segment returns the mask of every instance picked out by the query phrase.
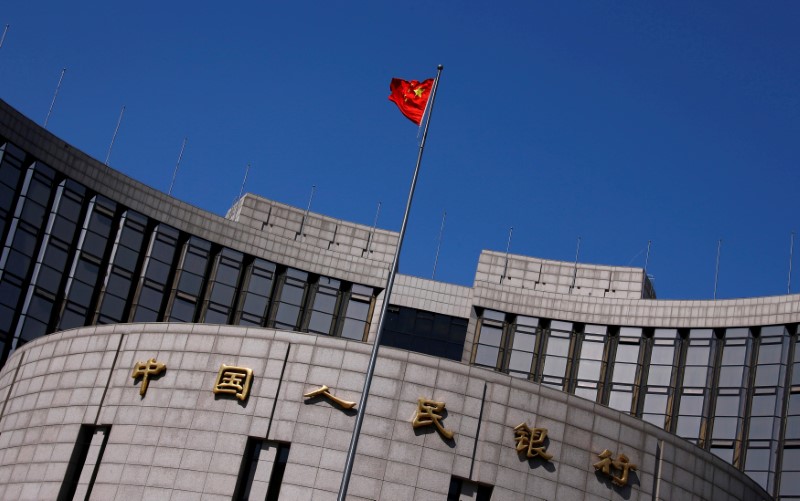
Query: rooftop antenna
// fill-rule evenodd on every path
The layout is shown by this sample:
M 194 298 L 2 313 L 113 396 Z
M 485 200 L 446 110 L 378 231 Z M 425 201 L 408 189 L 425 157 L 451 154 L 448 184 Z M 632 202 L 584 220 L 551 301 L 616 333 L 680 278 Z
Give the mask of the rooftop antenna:
M 581 242 L 581 238 L 579 235 L 577 238 L 576 254 L 574 263 L 573 276 L 572 284 L 570 287 L 570 294 L 575 286 L 577 274 L 577 270 L 579 258 L 580 246 Z
M 437 268 L 441 245 L 442 241 L 443 233 L 445 226 L 446 215 L 446 211 L 443 211 L 443 215 L 439 234 L 434 265 L 432 275 L 432 280 L 435 279 L 436 270 Z
M 500 279 L 501 285 L 503 281 L 507 275 L 509 258 L 510 248 L 512 238 L 513 230 L 513 225 L 509 230 L 509 234 L 507 244 L 505 262 L 503 273 Z
M 249 172 L 251 164 L 248 161 L 242 184 L 241 185 L 239 195 L 237 199 L 237 201 L 241 199 L 244 193 L 244 190 L 246 182 Z
M 379 201 L 378 203 L 373 225 L 369 236 L 367 248 L 367 254 L 371 253 L 371 245 L 373 241 L 374 237 L 374 233 L 375 233 L 379 215 L 380 213 L 382 203 Z
M 2 36 L 0 36 L 0 48 L 2 48 L 2 46 L 9 28 L 11 26 L 8 24 L 6 24 L 3 31 Z
M 645 292 L 645 285 L 649 278 L 647 272 L 649 261 L 650 252 L 652 240 L 648 240 L 647 248 L 646 257 L 645 263 L 643 271 L 642 288 L 642 294 L 646 293 Z M 651 290 L 653 289 L 651 280 Z
M 719 267 L 721 247 L 722 243 L 722 239 L 718 239 L 718 244 L 716 260 L 716 264 L 714 284 L 714 292 L 713 299 L 716 300 L 717 296 L 717 289 L 718 281 Z
M 66 71 L 66 68 L 63 68 L 61 72 L 55 92 L 48 112 L 42 127 L 46 129 L 48 122 L 53 110 L 56 100 L 59 91 L 63 80 L 64 75 Z
M 121 109 L 121 110 L 115 130 L 113 134 L 112 138 L 107 154 L 105 161 L 105 165 L 108 166 L 111 153 L 113 146 L 119 130 L 125 109 L 124 104 Z
M 171 183 L 170 184 L 168 192 L 168 195 L 171 195 L 174 185 L 179 167 L 188 139 L 187 137 L 184 137 L 179 155 L 173 174 Z
M 297 235 L 301 240 L 303 237 L 304 225 L 309 214 L 316 188 L 316 185 L 312 185 L 312 187 L 307 208 L 304 215 L 302 220 L 300 229 Z
M 792 271 L 793 253 L 794 239 L 795 233 L 793 230 L 790 235 L 790 241 L 789 264 L 788 280 L 787 289 L 787 294 L 791 294 L 791 281 Z

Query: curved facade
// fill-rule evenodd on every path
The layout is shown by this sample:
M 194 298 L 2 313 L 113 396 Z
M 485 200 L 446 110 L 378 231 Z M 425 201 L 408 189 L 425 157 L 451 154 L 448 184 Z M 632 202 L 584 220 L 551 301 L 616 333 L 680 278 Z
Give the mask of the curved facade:
M 335 500 L 355 416 L 324 398 L 303 398 L 308 391 L 327 384 L 338 398 L 357 401 L 371 349 L 365 343 L 268 329 L 186 324 L 141 324 L 81 328 L 46 336 L 15 352 L 0 377 L 0 390 L 6 396 L 0 445 L 14 463 L 0 466 L 0 497 L 6 499 L 83 498 L 90 488 L 91 499 L 226 499 L 247 489 L 248 499 L 266 499 L 282 447 L 289 452 L 280 481 L 280 499 Z M 477 491 L 492 485 L 491 499 L 643 499 L 735 499 L 769 499 L 755 483 L 715 456 L 636 418 L 541 385 L 448 360 L 389 348 L 381 351 L 349 492 L 349 499 L 446 499 L 453 479 L 461 479 L 461 499 L 481 499 Z M 247 366 L 253 370 L 252 386 L 246 402 L 211 393 L 220 364 Z M 630 470 L 626 487 L 617 487 L 593 467 L 603 449 L 626 455 L 637 470 Z M 547 429 L 546 451 L 550 461 L 516 452 L 513 429 L 520 424 Z M 441 426 L 454 434 L 447 440 L 433 427 L 411 427 L 420 396 L 447 403 Z M 150 381 L 144 397 L 131 378 L 131 367 L 150 356 L 167 366 L 164 373 Z M 69 471 L 78 436 L 83 433 L 87 444 L 82 471 Z M 241 461 L 252 458 L 255 446 L 261 448 L 256 461 Z
M 320 498 L 338 488 L 344 431 L 352 429 L 352 416 L 329 405 L 326 397 L 302 400 L 312 385 L 326 385 L 339 397 L 357 401 L 359 361 L 373 338 L 397 234 L 307 212 L 247 194 L 222 219 L 142 185 L 84 155 L 0 101 L 0 363 L 6 363 L 0 378 L 0 482 L 24 498 L 55 497 L 67 487 L 122 498 L 149 487 L 169 490 L 171 497 L 244 494 L 285 484 L 282 496 Z M 650 498 L 683 499 L 685 493 L 704 499 L 800 498 L 800 392 L 800 370 L 794 371 L 800 300 L 798 295 L 713 301 L 659 301 L 642 269 L 568 263 L 483 251 L 472 288 L 400 275 L 391 298 L 383 342 L 399 350 L 382 350 L 382 362 L 400 372 L 384 373 L 367 410 L 364 434 L 373 445 L 356 466 L 358 496 L 369 499 L 430 499 L 458 492 L 462 499 L 481 498 L 492 488 L 492 499 Z M 227 357 L 253 365 L 253 396 L 237 403 L 211 394 L 209 377 Z M 453 442 L 409 425 L 420 397 L 448 404 L 444 424 L 456 423 Z M 545 429 L 552 460 L 521 460 L 515 450 L 513 427 L 523 423 Z M 635 482 L 621 488 L 594 471 L 603 448 L 636 463 Z M 167 367 L 139 401 L 131 374 L 135 363 L 153 358 Z M 231 445 L 225 450 L 162 443 L 160 438 L 186 432 Z M 150 439 L 134 435 L 152 399 L 157 422 L 143 424 Z M 251 343 L 262 352 L 227 351 L 228 342 L 240 348 Z M 159 447 L 173 461 L 155 469 Z M 213 340 L 205 351 L 188 347 L 200 338 Z M 162 418 L 173 412 L 184 416 L 177 426 Z M 182 363 L 193 353 L 211 364 Z M 222 427 L 229 420 L 240 424 L 228 436 Z M 205 458 L 185 465 L 174 457 Z M 309 358 L 292 359 L 292 346 Z M 279 483 L 263 472 L 284 474 Z M 304 425 L 320 427 L 297 433 Z

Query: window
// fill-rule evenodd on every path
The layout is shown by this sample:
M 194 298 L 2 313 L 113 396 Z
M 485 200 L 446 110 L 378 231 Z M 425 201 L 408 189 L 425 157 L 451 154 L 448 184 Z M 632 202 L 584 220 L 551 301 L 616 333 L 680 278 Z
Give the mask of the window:
M 275 279 L 276 265 L 270 262 L 255 258 L 250 265 L 247 274 L 243 283 L 237 321 L 236 324 L 262 326 L 266 324 L 268 309 Z
M 357 284 L 352 284 L 341 330 L 341 337 L 362 341 L 366 338 L 370 315 L 372 310 L 372 302 L 374 293 L 374 289 L 370 287 Z
M 789 496 L 800 497 L 800 346 L 797 342 L 797 336 L 793 338 L 793 362 L 791 372 L 791 385 L 787 412 L 784 439 L 784 447 L 782 453 L 782 468 L 780 490 L 780 496 Z
M 164 294 L 171 281 L 172 275 L 172 264 L 174 259 L 179 234 L 178 230 L 163 224 L 159 224 L 152 233 L 150 242 L 142 273 L 139 280 L 138 293 L 134 307 L 133 322 L 139 322 L 158 321 L 161 317 Z
M 666 421 L 668 405 L 674 391 L 673 382 L 674 378 L 676 354 L 680 339 L 677 329 L 655 329 L 651 342 L 650 363 L 647 369 L 647 375 L 642 414 L 642 419 L 662 428 L 666 427 Z
M 532 378 L 537 352 L 537 348 L 539 319 L 534 317 L 520 316 L 516 317 L 511 327 L 512 331 L 510 343 L 510 351 L 506 369 L 511 376 L 527 379 Z
M 102 196 L 97 195 L 90 201 L 80 235 L 78 250 L 73 261 L 67 284 L 63 311 L 58 328 L 62 330 L 85 325 L 91 321 L 94 312 L 93 305 L 96 298 L 95 291 L 100 289 L 98 282 L 103 278 L 100 273 L 109 245 L 109 237 L 111 232 L 116 204 Z
M 750 331 L 746 328 L 731 328 L 726 330 L 721 345 L 722 350 L 714 413 L 712 424 L 710 451 L 733 465 L 735 457 L 735 452 L 739 447 L 739 433 L 743 427 L 744 409 L 749 377 L 747 368 L 749 364 L 751 339 Z
M 476 365 L 487 367 L 497 370 L 501 369 L 503 351 L 501 349 L 503 338 L 503 331 L 505 315 L 501 312 L 486 309 L 482 313 L 482 317 L 479 326 L 479 333 L 472 362 Z
M 16 169 L 17 163 L 5 151 L 11 151 L 6 147 L 0 169 L 7 178 L 2 182 L 13 183 L 13 177 L 22 177 L 22 184 L 13 217 L 7 229 L 4 224 L 5 240 L 0 257 L 0 337 L 9 339 L 19 317 L 18 313 L 30 280 L 35 256 L 39 255 L 39 243 L 42 236 L 51 196 L 53 192 L 55 171 L 42 163 L 34 163 L 23 173 Z M 10 208 L 13 201 L 1 203 L 9 208 L 4 221 L 11 215 Z M 16 348 L 18 340 L 14 340 L 10 348 Z
M 766 491 L 771 492 L 774 485 L 777 462 L 780 425 L 784 395 L 785 375 L 788 352 L 789 336 L 785 326 L 770 326 L 761 328 L 756 347 L 755 373 L 745 454 L 745 472 L 760 484 Z
M 553 320 L 550 324 L 545 342 L 543 367 L 540 380 L 541 384 L 563 390 L 567 388 L 568 379 L 567 375 L 569 358 L 573 334 L 572 323 Z
M 464 499 L 468 499 L 476 501 L 490 501 L 493 490 L 493 485 L 482 484 L 465 479 L 452 476 L 447 498 L 447 501 L 458 501 Z
M 634 410 L 634 397 L 638 392 L 639 371 L 641 371 L 640 352 L 642 341 L 642 328 L 621 327 L 617 338 L 616 351 L 611 370 L 611 381 L 608 405 L 612 408 L 631 414 Z
M 342 285 L 339 280 L 326 277 L 319 277 L 317 281 L 309 319 L 307 328 L 308 332 L 326 335 L 332 335 L 336 324 L 337 316 L 337 311 L 341 298 L 341 289 Z
M 15 337 L 20 345 L 50 332 L 54 306 L 64 287 L 63 283 L 71 246 L 74 242 L 84 191 L 80 185 L 65 180 L 58 186 L 46 227 L 45 234 L 37 256 L 31 281 L 15 332 Z
M 213 273 L 213 278 L 203 322 L 210 323 L 229 324 L 232 315 L 242 267 L 243 255 L 231 249 L 225 248 L 217 256 Z
M 604 366 L 603 362 L 606 349 L 607 327 L 599 325 L 585 325 L 581 338 L 577 364 L 576 385 L 574 393 L 579 396 L 594 401 L 598 400 L 598 389 L 602 381 L 601 370 Z
M 308 282 L 308 273 L 292 268 L 288 268 L 282 278 L 283 280 L 274 320 L 274 327 L 278 329 L 289 330 L 298 330 L 303 308 Z
M 147 221 L 146 217 L 128 209 L 122 216 L 114 242 L 101 301 L 99 305 L 97 323 L 101 324 L 121 322 L 126 318 L 126 307 L 131 294 L 134 283 L 134 277 L 138 272 L 138 265 L 145 240 Z
M 108 439 L 111 427 L 107 426 L 81 425 L 78 435 L 59 494 L 58 499 L 89 499 Z
M 383 334 L 381 338 L 381 345 L 390 346 L 458 361 L 461 360 L 467 328 L 467 319 L 410 308 L 390 305 L 387 311 Z
M 701 436 L 706 398 L 709 394 L 711 365 L 714 336 L 712 329 L 692 329 L 688 335 L 688 346 L 682 371 L 683 378 L 679 393 L 679 408 L 675 433 L 679 436 L 697 444 Z
M 268 441 L 261 438 L 249 437 L 245 449 L 236 486 L 233 495 L 233 500 L 263 499 L 270 501 L 278 500 L 284 474 L 290 451 L 290 444 Z

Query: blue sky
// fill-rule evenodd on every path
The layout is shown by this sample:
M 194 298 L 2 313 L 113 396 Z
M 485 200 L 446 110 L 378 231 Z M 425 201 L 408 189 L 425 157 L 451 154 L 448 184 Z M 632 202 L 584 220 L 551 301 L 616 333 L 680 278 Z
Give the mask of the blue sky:
M 723 239 L 718 294 L 720 298 L 784 294 L 787 288 L 790 233 L 800 227 L 800 39 L 798 2 L 508 2 L 495 5 L 449 1 L 420 4 L 380 2 L 135 2 L 8 2 L 0 12 L 0 26 L 11 25 L 0 53 L 0 97 L 39 123 L 45 119 L 62 66 L 68 68 L 47 129 L 89 154 L 104 161 L 121 107 L 127 109 L 111 157 L 110 166 L 166 192 L 184 136 L 189 139 L 172 194 L 203 209 L 222 215 L 238 195 L 247 163 L 252 164 L 245 191 L 304 208 L 313 185 L 317 186 L 311 210 L 371 226 L 378 202 L 383 203 L 378 226 L 398 231 L 417 151 L 417 128 L 387 100 L 390 78 L 422 79 L 435 76 L 437 63 L 445 65 L 401 262 L 402 273 L 430 278 L 443 211 L 448 213 L 436 279 L 470 286 L 481 249 L 505 250 L 509 227 L 514 226 L 512 253 L 571 261 L 580 235 L 582 262 L 643 267 L 648 239 L 653 242 L 649 265 L 659 297 L 708 299 L 713 293 L 717 240 Z M 800 259 L 796 259 L 792 291 L 800 291 Z

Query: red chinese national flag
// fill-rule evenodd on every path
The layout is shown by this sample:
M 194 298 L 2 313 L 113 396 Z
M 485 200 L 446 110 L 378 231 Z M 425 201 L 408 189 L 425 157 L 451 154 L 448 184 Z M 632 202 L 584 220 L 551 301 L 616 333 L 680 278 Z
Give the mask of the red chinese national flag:
M 409 81 L 393 78 L 390 84 L 391 93 L 388 99 L 394 102 L 402 113 L 413 122 L 420 125 L 433 84 L 434 80 L 430 79 L 420 82 L 415 80 Z

